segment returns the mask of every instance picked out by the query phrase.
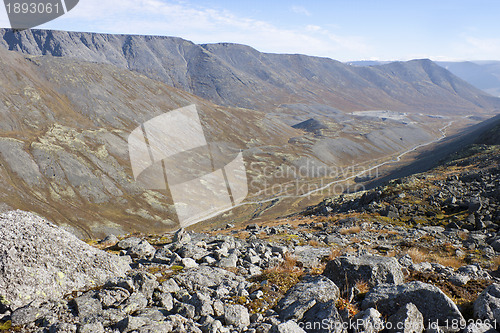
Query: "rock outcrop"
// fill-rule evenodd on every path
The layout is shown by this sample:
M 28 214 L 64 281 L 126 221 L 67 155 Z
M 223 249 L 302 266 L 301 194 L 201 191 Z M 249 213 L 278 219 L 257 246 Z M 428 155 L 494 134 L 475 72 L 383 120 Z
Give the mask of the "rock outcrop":
M 443 326 L 453 321 L 458 323 L 464 322 L 464 318 L 455 303 L 438 288 L 432 285 L 418 281 L 414 281 L 400 285 L 390 285 L 386 284 L 377 286 L 368 293 L 362 303 L 363 309 L 372 308 L 376 308 L 383 314 L 389 315 L 397 313 L 400 308 L 412 302 L 423 316 L 425 322 L 438 322 L 438 324 Z
M 59 299 L 75 290 L 81 290 L 102 285 L 111 277 L 122 276 L 131 268 L 125 258 L 103 252 L 85 243 L 74 236 L 37 215 L 17 210 L 6 213 L 0 215 L 0 292 L 3 305 L 14 310 L 32 303 L 39 304 L 48 300 Z
M 323 274 L 335 283 L 343 293 L 348 292 L 348 288 L 354 287 L 357 282 L 368 283 L 371 287 L 381 284 L 388 283 L 397 285 L 404 282 L 403 274 L 400 266 L 397 260 L 391 257 L 376 256 L 368 254 L 361 256 L 346 256 L 337 258 L 329 262 L 326 266 Z

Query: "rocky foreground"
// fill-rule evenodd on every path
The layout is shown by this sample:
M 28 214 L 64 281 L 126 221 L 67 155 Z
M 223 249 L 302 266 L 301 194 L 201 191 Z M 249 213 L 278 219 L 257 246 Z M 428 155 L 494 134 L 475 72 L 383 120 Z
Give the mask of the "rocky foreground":
M 12 332 L 288 332 L 496 332 L 500 314 L 500 242 L 498 149 L 487 148 L 479 153 L 458 158 L 440 168 L 369 191 L 327 200 L 299 215 L 258 225 L 233 226 L 203 234 L 180 230 L 173 235 L 130 235 L 118 238 L 111 235 L 102 240 L 85 242 L 42 218 L 28 212 L 13 211 L 0 215 L 0 329 Z
M 377 332 L 385 329 L 392 332 L 452 331 L 491 332 L 500 316 L 500 285 L 495 272 L 483 268 L 479 263 L 458 265 L 459 257 L 467 257 L 469 248 L 485 257 L 497 251 L 487 243 L 494 243 L 498 236 L 493 233 L 472 232 L 464 236 L 461 231 L 434 227 L 407 228 L 366 222 L 357 228 L 332 230 L 326 233 L 325 223 L 293 223 L 261 227 L 254 225 L 233 232 L 238 236 L 194 234 L 182 230 L 173 235 L 118 238 L 110 236 L 91 247 L 36 215 L 20 211 L 13 211 L 0 216 L 2 236 L 7 228 L 20 230 L 9 239 L 3 236 L 0 251 L 1 320 L 3 329 L 25 332 L 337 332 Z M 456 252 L 442 264 L 436 263 L 431 254 L 425 254 L 422 247 L 404 245 L 429 242 L 436 248 L 442 247 Z M 398 251 L 387 256 L 388 249 Z M 46 238 L 48 242 L 40 242 L 40 237 Z M 15 238 L 16 244 L 8 243 Z

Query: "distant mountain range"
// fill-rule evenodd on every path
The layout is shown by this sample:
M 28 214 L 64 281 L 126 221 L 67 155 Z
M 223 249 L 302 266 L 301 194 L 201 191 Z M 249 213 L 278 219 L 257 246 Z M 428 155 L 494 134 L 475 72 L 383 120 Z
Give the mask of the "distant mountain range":
M 500 109 L 500 99 L 496 100 L 428 60 L 401 62 L 375 67 L 354 67 L 331 59 L 299 55 L 265 54 L 247 46 L 227 43 L 198 45 L 180 38 L 147 36 L 114 35 L 58 31 L 30 30 L 19 32 L 0 28 L 0 46 L 31 55 L 50 55 L 58 57 L 73 58 L 89 62 L 106 63 L 135 71 L 174 87 L 187 91 L 220 105 L 262 109 L 269 112 L 284 104 L 316 104 L 332 106 L 343 111 L 386 109 L 395 111 L 416 112 L 428 111 L 458 114 Z
M 497 97 L 500 97 L 500 61 L 476 61 L 454 62 L 445 62 L 437 61 L 436 64 L 445 68 L 455 75 L 490 94 Z M 357 61 L 348 63 L 357 66 L 377 66 L 386 64 L 391 62 L 383 61 Z
M 352 66 L 331 59 L 296 55 L 265 54 L 243 45 L 223 44 L 198 45 L 180 38 L 166 37 L 114 35 L 38 30 L 15 31 L 2 29 L 0 35 L 0 210 L 18 208 L 36 212 L 70 229 L 81 237 L 134 231 L 153 232 L 176 228 L 176 216 L 169 193 L 144 189 L 134 181 L 128 154 L 127 138 L 131 131 L 150 119 L 180 107 L 196 103 L 207 140 L 229 151 L 242 151 L 250 180 L 250 199 L 257 202 L 224 215 L 217 223 L 247 221 L 263 213 L 284 214 L 299 210 L 310 202 L 286 202 L 276 198 L 280 193 L 263 191 L 274 185 L 300 181 L 297 185 L 330 181 L 337 176 L 323 176 L 316 170 L 378 164 L 419 146 L 433 142 L 443 135 L 443 128 L 454 130 L 499 112 L 500 100 L 471 85 L 428 59 L 394 63 L 373 67 Z M 306 178 L 288 171 L 307 169 L 310 174 Z M 313 201 L 322 199 L 319 192 Z

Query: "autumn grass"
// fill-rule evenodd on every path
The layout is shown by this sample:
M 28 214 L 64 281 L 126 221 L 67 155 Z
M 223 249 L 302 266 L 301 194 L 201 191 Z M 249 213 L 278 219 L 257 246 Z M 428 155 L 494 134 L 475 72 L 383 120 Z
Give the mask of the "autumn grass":
M 361 230 L 362 229 L 358 226 L 352 226 L 354 227 L 347 228 L 343 228 L 338 232 L 342 235 L 351 235 L 359 233 Z
M 463 258 L 459 258 L 454 255 L 449 248 L 448 249 L 445 244 L 443 248 L 448 250 L 446 251 L 442 250 L 438 252 L 429 252 L 420 248 L 415 247 L 409 248 L 406 252 L 412 259 L 413 263 L 431 262 L 454 268 L 462 267 L 465 263 Z
M 355 282 L 355 288 L 360 292 L 358 293 L 364 294 L 368 293 L 370 289 L 370 287 L 367 281 L 359 280 Z

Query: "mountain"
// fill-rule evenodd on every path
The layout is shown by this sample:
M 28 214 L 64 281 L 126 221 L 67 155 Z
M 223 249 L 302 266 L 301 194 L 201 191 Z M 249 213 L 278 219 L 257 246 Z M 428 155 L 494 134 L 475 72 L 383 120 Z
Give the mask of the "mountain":
M 245 222 L 251 219 L 287 215 L 322 199 L 323 192 L 316 190 L 331 182 L 350 183 L 360 169 L 384 164 L 416 149 L 433 143 L 452 131 L 474 122 L 469 114 L 481 118 L 495 111 L 498 100 L 474 88 L 428 60 L 389 64 L 375 68 L 357 68 L 329 59 L 296 55 L 264 54 L 246 46 L 230 44 L 198 45 L 178 38 L 95 34 L 34 30 L 19 32 L 2 29 L 0 43 L 0 123 L 0 210 L 21 209 L 35 212 L 70 230 L 81 238 L 111 233 L 160 232 L 178 228 L 172 197 L 168 191 L 149 190 L 135 181 L 130 162 L 127 138 L 132 131 L 146 122 L 169 111 L 193 104 L 197 106 L 206 139 L 221 150 L 228 163 L 236 152 L 242 151 L 247 171 L 249 195 L 245 204 L 208 222 L 216 225 Z M 188 173 L 197 168 L 186 163 Z
M 205 137 L 212 142 L 229 142 L 234 147 L 251 149 L 250 142 L 257 147 L 265 147 L 272 156 L 275 149 L 286 150 L 287 140 L 301 134 L 296 130 L 275 120 L 266 118 L 260 111 L 219 107 L 196 96 L 130 71 L 112 65 L 89 63 L 65 58 L 39 57 L 26 59 L 21 54 L 0 49 L 0 94 L 2 102 L 0 106 L 0 200 L 4 209 L 21 208 L 39 213 L 68 228 L 81 237 L 113 231 L 117 233 L 136 230 L 151 231 L 175 228 L 175 214 L 169 194 L 150 191 L 134 181 L 130 164 L 127 139 L 133 129 L 150 119 L 182 106 L 196 104 L 205 128 Z M 269 165 L 273 164 L 272 157 L 261 157 Z
M 474 86 L 496 97 L 500 97 L 500 61 L 473 61 L 455 62 L 435 61 L 436 64 L 446 69 L 458 77 L 468 82 Z M 365 66 L 378 66 L 390 63 L 389 61 L 355 61 L 351 62 L 348 62 L 349 65 L 364 67 Z
M 435 62 L 439 65 L 445 68 L 454 74 L 475 86 L 485 91 L 494 96 L 500 97 L 500 61 L 469 61 L 465 62 Z
M 109 64 L 87 62 L 73 58 L 45 56 L 26 56 L 21 53 L 0 49 L 0 94 L 2 102 L 0 106 L 0 209 L 5 210 L 13 208 L 34 211 L 68 228 L 80 237 L 137 231 L 159 231 L 176 228 L 176 216 L 170 195 L 161 191 L 150 191 L 134 181 L 129 158 L 127 139 L 132 130 L 149 120 L 173 109 L 192 104 L 197 105 L 207 140 L 232 150 L 243 150 L 249 178 L 249 200 L 268 199 L 277 194 L 268 188 L 297 179 L 296 175 L 287 170 L 310 170 L 345 167 L 349 164 L 385 157 L 433 140 L 438 136 L 439 120 L 430 126 L 423 121 L 408 123 L 412 119 L 426 118 L 426 116 L 383 122 L 379 119 L 341 113 L 319 108 L 323 113 L 316 116 L 325 127 L 320 135 L 294 128 L 279 118 L 257 110 L 218 106 L 197 96 L 132 71 Z M 243 220 L 258 208 L 259 204 L 245 206 L 242 212 L 229 217 L 234 220 Z M 297 110 L 296 118 L 310 114 L 305 110 Z M 289 211 L 291 207 L 284 205 L 281 211 Z M 312 176 L 302 182 L 316 181 Z
M 428 60 L 419 60 L 378 67 L 354 67 L 331 59 L 298 55 L 265 54 L 247 46 L 227 43 L 199 45 L 179 38 L 152 36 L 113 35 L 59 31 L 27 30 L 20 32 L 2 29 L 0 33 L 0 46 L 32 55 L 50 55 L 58 57 L 73 58 L 90 62 L 106 63 L 138 72 L 151 78 L 192 93 L 220 105 L 253 108 L 271 111 L 282 105 L 307 104 L 329 105 L 344 111 L 383 109 L 410 112 L 420 112 L 469 113 L 500 109 L 500 100 L 491 97 Z

